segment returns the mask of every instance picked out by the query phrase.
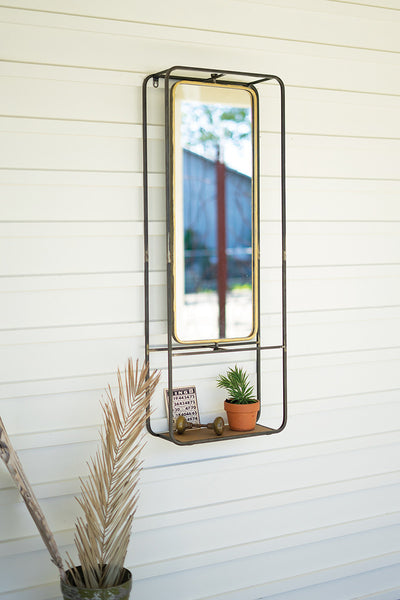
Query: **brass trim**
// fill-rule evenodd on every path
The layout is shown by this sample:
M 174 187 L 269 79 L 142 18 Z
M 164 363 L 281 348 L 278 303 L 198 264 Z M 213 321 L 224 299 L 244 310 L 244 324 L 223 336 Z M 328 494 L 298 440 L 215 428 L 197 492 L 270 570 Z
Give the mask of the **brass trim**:
M 189 344 L 218 343 L 241 341 L 251 341 L 258 333 L 259 307 L 259 243 L 259 209 L 258 205 L 259 183 L 258 160 L 259 147 L 258 106 L 258 95 L 252 87 L 240 84 L 196 81 L 182 79 L 177 81 L 172 85 L 170 90 L 171 98 L 170 123 L 171 129 L 171 168 L 172 174 L 171 181 L 172 237 L 172 251 L 171 264 L 173 316 L 172 333 L 176 342 L 183 345 Z M 252 121 L 252 229 L 252 304 L 253 326 L 251 333 L 247 337 L 224 338 L 207 338 L 195 340 L 180 340 L 177 330 L 176 305 L 176 232 L 175 213 L 177 212 L 175 191 L 176 187 L 175 132 L 175 103 L 176 89 L 182 84 L 196 86 L 204 86 L 212 88 L 216 88 L 244 90 L 250 94 L 251 99 Z

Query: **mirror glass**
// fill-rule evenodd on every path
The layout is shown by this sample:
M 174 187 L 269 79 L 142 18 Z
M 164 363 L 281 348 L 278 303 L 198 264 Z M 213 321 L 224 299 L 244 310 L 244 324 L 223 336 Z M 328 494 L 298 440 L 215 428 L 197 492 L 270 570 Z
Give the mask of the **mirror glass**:
M 250 339 L 256 334 L 257 312 L 257 272 L 255 268 L 258 219 L 255 200 L 257 183 L 255 138 L 258 99 L 252 89 L 244 86 L 180 81 L 172 86 L 173 236 L 173 278 L 174 338 L 181 343 Z

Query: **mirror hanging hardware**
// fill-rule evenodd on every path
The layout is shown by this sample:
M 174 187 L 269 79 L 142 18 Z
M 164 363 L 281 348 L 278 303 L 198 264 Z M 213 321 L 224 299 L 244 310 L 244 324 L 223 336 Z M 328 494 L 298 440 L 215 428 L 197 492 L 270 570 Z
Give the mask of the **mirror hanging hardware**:
M 211 78 L 210 78 L 213 83 L 216 83 L 217 79 L 223 76 L 223 74 L 213 73 L 211 73 Z
M 147 428 L 152 435 L 171 441 L 178 445 L 188 445 L 230 439 L 273 434 L 283 430 L 287 421 L 287 373 L 286 268 L 286 201 L 285 178 L 285 95 L 284 84 L 278 76 L 257 73 L 184 66 L 176 66 L 147 76 L 143 83 L 142 91 L 143 113 L 143 191 L 144 213 L 144 291 L 145 333 L 145 360 L 150 363 L 150 353 L 166 351 L 167 355 L 167 367 L 169 402 L 168 432 L 156 432 L 153 428 L 149 412 Z M 173 156 L 173 133 L 171 117 L 173 109 L 173 103 L 171 90 L 174 85 L 186 82 L 196 85 L 209 85 L 229 89 L 236 86 L 251 89 L 258 101 L 258 85 L 267 84 L 271 81 L 278 84 L 280 91 L 280 146 L 281 182 L 280 186 L 281 208 L 281 343 L 274 345 L 266 345 L 261 343 L 260 314 L 260 290 L 256 288 L 254 298 L 255 306 L 254 313 L 257 325 L 253 339 L 219 339 L 210 344 L 205 340 L 195 340 L 183 343 L 175 336 L 174 323 L 175 314 L 174 291 L 175 272 L 172 264 L 176 239 L 176 226 L 173 208 L 174 179 L 172 174 Z M 255 431 L 240 433 L 227 430 L 222 437 L 210 436 L 204 428 L 198 431 L 189 431 L 184 440 L 175 437 L 172 415 L 173 377 L 173 357 L 198 356 L 202 354 L 238 352 L 250 350 L 255 351 L 257 397 L 261 396 L 261 352 L 271 350 L 280 350 L 282 360 L 282 422 L 276 429 L 257 424 Z M 149 277 L 150 273 L 149 250 L 149 178 L 148 123 L 148 82 L 152 79 L 154 88 L 159 88 L 162 80 L 164 84 L 165 176 L 166 205 L 167 213 L 166 221 L 167 257 L 166 271 L 167 277 L 167 346 L 150 346 L 150 288 Z M 254 218 L 257 226 L 255 231 L 254 268 L 259 281 L 260 269 L 259 218 L 260 193 L 259 189 L 260 161 L 258 151 L 254 159 L 253 175 L 255 190 L 254 203 Z M 257 143 L 259 138 L 259 124 L 257 119 L 252 139 Z

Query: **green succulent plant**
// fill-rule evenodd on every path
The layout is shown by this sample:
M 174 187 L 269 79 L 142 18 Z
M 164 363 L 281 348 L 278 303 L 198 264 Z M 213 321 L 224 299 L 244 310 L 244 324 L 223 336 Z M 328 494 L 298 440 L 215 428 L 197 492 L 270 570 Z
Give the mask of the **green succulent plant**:
M 250 383 L 248 375 L 244 369 L 236 365 L 232 368 L 229 368 L 226 374 L 218 376 L 217 381 L 217 386 L 226 390 L 229 395 L 228 401 L 233 404 L 248 404 L 258 402 L 254 395 L 254 387 Z

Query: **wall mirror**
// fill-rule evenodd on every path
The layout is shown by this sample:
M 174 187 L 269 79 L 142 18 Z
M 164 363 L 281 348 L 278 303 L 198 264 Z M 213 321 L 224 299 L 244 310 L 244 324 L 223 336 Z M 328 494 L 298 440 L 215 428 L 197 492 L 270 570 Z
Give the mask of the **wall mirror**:
M 240 85 L 183 81 L 175 82 L 171 90 L 173 179 L 172 183 L 173 231 L 173 276 L 174 338 L 181 343 L 251 339 L 257 332 L 257 270 L 256 266 L 258 225 L 256 195 L 257 177 L 256 168 L 257 138 L 255 134 L 257 122 L 257 97 L 254 89 Z
M 142 85 L 143 128 L 143 164 L 145 361 L 164 369 L 169 401 L 164 415 L 162 393 L 152 407 L 159 403 L 160 413 L 147 419 L 147 429 L 153 435 L 180 445 L 187 445 L 278 433 L 285 427 L 287 419 L 286 250 L 285 135 L 285 93 L 283 81 L 276 75 L 177 65 L 146 76 Z M 200 418 L 211 420 L 216 410 L 211 397 L 205 403 L 202 395 L 206 390 L 209 397 L 207 365 L 217 357 L 220 364 L 246 360 L 254 372 L 258 399 L 282 396 L 282 420 L 280 424 L 258 422 L 254 431 L 239 433 L 225 429 L 220 438 L 207 428 L 193 429 L 193 435 L 186 431 L 184 440 L 174 429 L 172 397 L 177 385 L 186 384 L 186 367 L 197 367 L 204 375 L 204 388 L 199 387 Z M 270 193 L 267 185 L 262 196 L 268 195 L 268 201 L 260 201 L 260 153 L 259 94 L 268 117 L 268 128 L 263 131 L 262 146 L 280 154 L 280 161 L 268 162 L 263 166 L 263 175 L 279 178 L 280 193 Z M 280 336 L 269 337 L 271 329 L 261 315 L 269 315 L 270 286 L 260 285 L 260 274 L 267 264 L 278 270 L 280 281 L 280 310 L 274 305 L 273 314 L 279 314 L 281 321 Z M 260 209 L 263 220 L 280 219 L 280 244 L 274 245 L 274 259 L 260 250 Z M 165 176 L 165 261 L 160 262 L 156 247 L 151 244 L 152 236 L 159 236 L 160 207 L 158 189 L 162 170 Z M 267 351 L 274 360 L 281 355 L 281 377 L 279 383 L 263 376 L 262 358 Z M 158 139 L 160 120 L 164 130 L 164 170 L 160 164 L 158 155 L 149 145 L 150 136 Z M 278 137 L 280 148 L 275 147 Z

